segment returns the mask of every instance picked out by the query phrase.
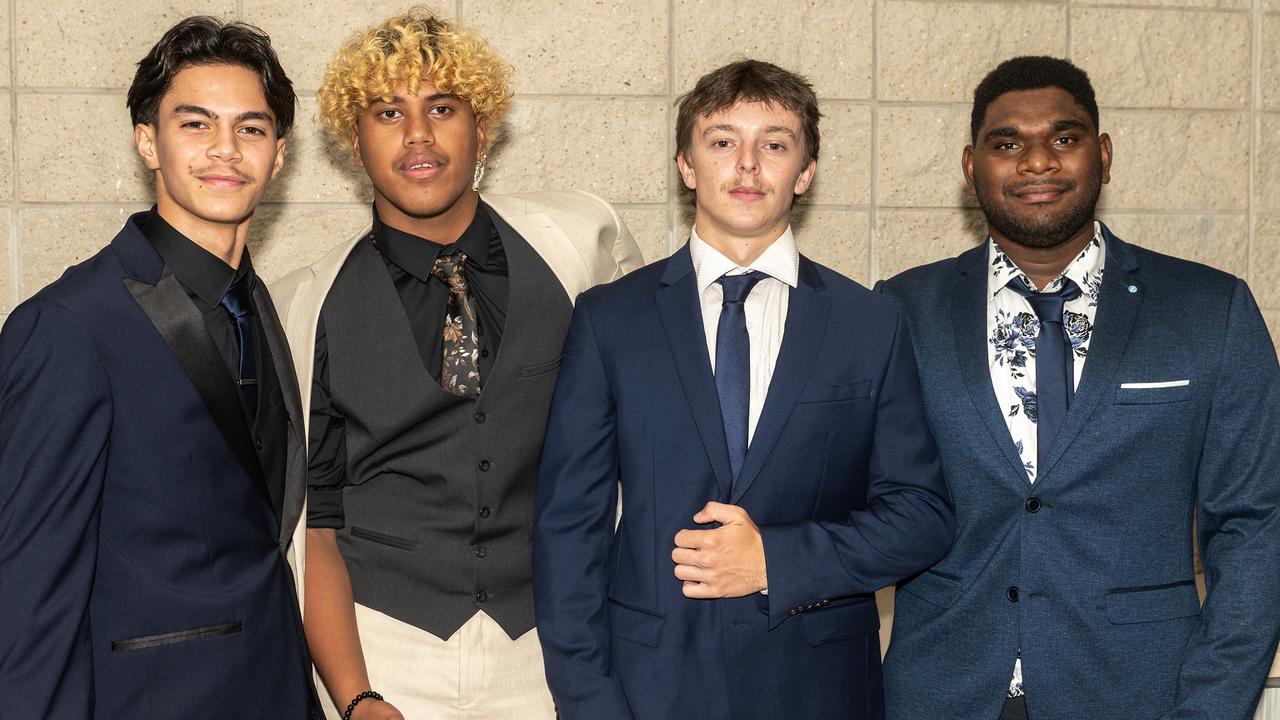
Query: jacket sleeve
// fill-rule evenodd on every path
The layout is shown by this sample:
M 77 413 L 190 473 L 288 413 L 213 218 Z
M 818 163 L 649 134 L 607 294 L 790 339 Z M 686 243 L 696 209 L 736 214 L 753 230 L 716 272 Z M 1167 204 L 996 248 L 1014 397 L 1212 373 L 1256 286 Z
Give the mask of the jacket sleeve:
M 89 601 L 94 577 L 99 518 L 112 413 L 109 385 L 92 341 L 67 310 L 50 301 L 36 299 L 17 308 L 0 333 L 0 616 L 0 706 L 25 716 L 59 720 L 82 720 L 93 717 L 93 671 L 89 624 Z
M 1198 474 L 1198 539 L 1205 575 L 1207 593 L 1198 622 L 1184 652 L 1178 679 L 1177 705 L 1164 719 L 1177 720 L 1212 717 L 1227 720 L 1246 720 L 1252 717 L 1280 636 L 1280 453 L 1280 367 L 1263 319 L 1244 281 L 1237 281 L 1227 318 L 1227 325 Z
M 540 465 L 535 508 L 533 552 L 535 612 L 549 687 L 564 720 L 626 720 L 632 716 L 620 682 L 610 674 L 610 630 L 607 595 L 617 497 L 618 461 L 616 408 L 592 325 L 589 296 L 583 295 L 577 302 L 563 354 Z
M 771 627 L 824 601 L 859 593 L 870 593 L 933 565 L 947 553 L 954 539 L 955 518 L 932 435 L 928 428 L 912 346 L 904 317 L 898 312 L 894 334 L 889 343 L 882 377 L 875 393 L 876 414 L 867 470 L 867 507 L 838 522 L 806 521 L 761 527 L 769 582 L 768 602 Z

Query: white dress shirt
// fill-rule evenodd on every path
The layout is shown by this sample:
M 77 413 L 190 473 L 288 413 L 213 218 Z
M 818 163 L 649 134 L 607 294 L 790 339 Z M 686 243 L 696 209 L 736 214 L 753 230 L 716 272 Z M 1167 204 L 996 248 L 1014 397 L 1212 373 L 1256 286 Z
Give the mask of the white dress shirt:
M 790 288 L 796 287 L 798 279 L 799 255 L 790 226 L 748 267 L 741 267 L 701 239 L 694 229 L 691 234 L 690 250 L 697 283 L 706 343 L 713 374 L 715 370 L 716 342 L 720 315 L 723 304 L 723 287 L 715 280 L 724 275 L 738 275 L 754 270 L 769 275 L 753 287 L 744 304 L 744 313 L 749 338 L 750 358 L 750 384 L 748 442 L 752 438 L 765 401 L 784 336 Z

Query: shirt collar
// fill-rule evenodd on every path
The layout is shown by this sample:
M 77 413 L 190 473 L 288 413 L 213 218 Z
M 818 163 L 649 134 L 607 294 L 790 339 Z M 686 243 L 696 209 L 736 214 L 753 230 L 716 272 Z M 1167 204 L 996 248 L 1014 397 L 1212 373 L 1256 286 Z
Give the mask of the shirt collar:
M 456 242 L 446 245 L 395 228 L 380 221 L 375 207 L 373 211 L 373 238 L 380 252 L 395 265 L 424 283 L 432 279 L 432 269 L 437 258 L 445 250 L 456 247 L 466 255 L 468 265 L 486 269 L 489 262 L 492 237 L 495 233 L 487 205 L 480 201 L 470 225 L 466 228 Z
M 1105 259 L 1105 247 L 1100 224 L 1094 220 L 1094 236 L 1077 257 L 1045 288 L 1039 288 L 1043 292 L 1056 291 L 1061 285 L 1062 278 L 1068 278 L 1087 293 L 1096 294 L 1098 284 L 1096 280 L 1101 274 Z M 988 237 L 988 250 L 989 264 L 992 270 L 988 280 L 988 297 L 994 297 L 1012 281 L 1018 279 L 1029 288 L 1036 288 L 1035 284 L 1012 262 L 996 242 Z M 1095 303 L 1097 298 L 1091 297 Z
M 700 294 L 724 274 L 742 274 L 751 270 L 760 271 L 794 288 L 798 282 L 799 256 L 792 229 L 789 225 L 784 232 L 754 261 L 747 267 L 741 267 L 699 237 L 695 228 L 691 229 L 690 252 Z
M 154 206 L 142 225 L 143 232 L 166 265 L 181 284 L 210 306 L 217 306 L 233 283 L 245 281 L 251 291 L 256 280 L 248 248 L 243 249 L 239 268 L 234 268 L 185 236 L 162 218 Z

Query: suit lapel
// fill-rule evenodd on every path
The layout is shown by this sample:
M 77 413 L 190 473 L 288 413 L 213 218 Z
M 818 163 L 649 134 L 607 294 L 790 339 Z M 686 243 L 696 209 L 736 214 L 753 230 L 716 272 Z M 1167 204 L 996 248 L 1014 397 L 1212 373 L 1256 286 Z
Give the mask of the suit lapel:
M 269 355 L 276 373 L 289 423 L 286 453 L 285 485 L 281 513 L 281 542 L 286 545 L 293 528 L 300 518 L 306 491 L 305 474 L 306 452 L 298 432 L 303 426 L 300 394 L 291 353 L 273 303 L 267 288 L 263 282 L 257 282 L 254 288 L 253 296 L 261 328 L 266 338 Z
M 129 277 L 124 278 L 124 284 L 170 348 L 202 399 L 212 419 L 238 461 L 266 498 L 265 479 L 236 387 L 207 331 L 203 319 L 171 272 L 166 267 L 154 285 Z
M 687 244 L 668 259 L 656 297 L 659 312 L 678 376 L 714 473 L 719 492 L 716 499 L 723 501 L 728 499 L 732 485 L 727 446 L 719 404 L 706 347 L 696 280 L 689 249 Z
M 1138 268 L 1136 259 L 1128 246 L 1113 235 L 1104 225 L 1102 230 L 1106 245 L 1106 258 L 1094 326 L 1081 379 L 1067 415 L 1037 478 L 1037 487 L 1054 478 L 1053 470 L 1109 389 L 1114 386 L 1114 378 L 1124 354 L 1145 293 L 1134 274 Z
M 951 309 L 956 355 L 966 387 L 976 410 L 992 439 L 1011 466 L 1020 485 L 1028 485 L 1028 478 L 1017 448 L 1014 444 L 992 385 L 987 342 L 987 242 L 964 253 L 957 259 L 957 268 L 961 276 L 952 288 Z
M 734 486 L 731 502 L 737 503 L 755 481 L 777 441 L 806 383 L 821 348 L 825 334 L 830 310 L 830 300 L 823 294 L 824 286 L 813 263 L 801 256 L 797 288 L 790 290 L 784 338 L 770 383 L 768 393 L 738 479 Z

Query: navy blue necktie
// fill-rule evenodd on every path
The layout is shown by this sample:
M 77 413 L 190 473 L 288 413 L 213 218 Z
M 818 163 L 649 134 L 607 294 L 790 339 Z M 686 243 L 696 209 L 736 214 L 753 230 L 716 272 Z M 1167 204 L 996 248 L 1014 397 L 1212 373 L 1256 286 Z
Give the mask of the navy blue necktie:
M 715 381 L 720 404 L 729 456 L 732 479 L 736 483 L 747 451 L 750 401 L 750 348 L 744 310 L 744 303 L 755 284 L 769 276 L 757 271 L 752 271 L 742 275 L 722 276 L 716 280 L 723 287 L 723 304 L 717 328 Z
M 239 360 L 239 376 L 237 380 L 242 400 L 250 418 L 256 417 L 257 402 L 256 341 L 251 307 L 249 281 L 241 277 L 235 281 L 223 296 L 219 303 L 230 315 L 236 327 L 240 353 Z
M 1037 419 L 1037 477 L 1068 411 L 1074 392 L 1074 351 L 1064 330 L 1063 319 L 1065 303 L 1080 296 L 1081 290 L 1072 280 L 1063 277 L 1061 288 L 1056 292 L 1032 292 L 1016 279 L 1008 286 L 1027 299 L 1039 319 L 1039 332 L 1035 340 Z

